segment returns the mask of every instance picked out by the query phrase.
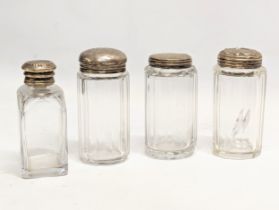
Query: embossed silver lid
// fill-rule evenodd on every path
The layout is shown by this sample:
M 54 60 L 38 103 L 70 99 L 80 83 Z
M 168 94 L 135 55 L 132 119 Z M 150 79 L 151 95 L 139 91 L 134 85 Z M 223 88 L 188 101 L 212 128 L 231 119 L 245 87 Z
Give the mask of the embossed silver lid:
M 164 68 L 170 68 L 177 69 L 184 68 L 188 68 L 192 66 L 192 61 L 191 57 L 187 54 L 183 53 L 157 53 L 159 54 L 154 54 L 150 55 L 149 60 L 149 65 L 153 67 Z
M 262 66 L 262 57 L 261 53 L 253 49 L 243 48 L 228 48 L 221 51 L 218 56 L 218 64 L 222 67 L 226 67 L 244 69 L 253 69 L 258 68 Z
M 56 65 L 51 61 L 47 60 L 33 60 L 25 62 L 22 66 L 23 71 L 24 69 L 25 81 L 24 79 L 25 84 L 32 86 L 33 86 L 44 85 L 42 86 L 50 85 L 54 83 L 54 70 L 56 69 Z
M 81 53 L 79 58 L 80 64 L 80 71 L 82 72 L 97 73 L 102 73 L 104 74 L 109 73 L 113 73 L 124 72 L 126 69 L 126 64 L 127 58 L 125 54 L 119 50 L 111 48 L 93 48 L 85 51 Z

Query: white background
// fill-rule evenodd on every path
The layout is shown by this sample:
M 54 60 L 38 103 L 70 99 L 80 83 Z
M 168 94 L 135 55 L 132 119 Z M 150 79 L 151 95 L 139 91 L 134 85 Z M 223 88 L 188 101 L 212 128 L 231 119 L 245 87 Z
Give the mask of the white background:
M 279 121 L 278 101 L 279 73 L 279 23 L 278 0 L 174 0 L 170 1 L 140 0 L 44 0 L 0 0 L 0 168 L 0 210 L 24 209 L 37 210 L 61 209 L 76 210 L 180 210 L 184 209 L 193 210 L 279 210 L 279 137 L 278 133 Z M 91 166 L 80 162 L 77 151 L 77 128 L 76 73 L 79 69 L 78 56 L 84 50 L 93 47 L 113 47 L 124 51 L 128 57 L 127 68 L 131 75 L 131 153 L 128 160 L 121 164 L 109 166 Z M 266 113 L 262 155 L 255 159 L 242 161 L 226 160 L 213 156 L 211 152 L 212 136 L 212 68 L 215 64 L 218 52 L 227 47 L 247 47 L 254 48 L 262 52 L 264 65 L 268 71 Z M 143 69 L 150 54 L 157 52 L 185 52 L 192 55 L 194 64 L 198 68 L 199 84 L 199 105 L 198 144 L 195 154 L 187 159 L 171 161 L 162 161 L 149 158 L 144 155 L 144 90 Z M 65 91 L 68 113 L 69 159 L 69 175 L 64 177 L 24 180 L 19 177 L 20 164 L 16 90 L 23 82 L 21 64 L 30 59 L 51 59 L 57 64 L 56 81 Z

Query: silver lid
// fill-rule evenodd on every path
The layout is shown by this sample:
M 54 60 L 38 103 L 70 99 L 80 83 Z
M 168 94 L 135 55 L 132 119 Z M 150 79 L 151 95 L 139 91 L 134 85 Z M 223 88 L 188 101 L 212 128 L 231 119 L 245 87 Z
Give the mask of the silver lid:
M 54 73 L 55 68 L 56 70 L 56 66 L 52 61 L 46 60 L 31 60 L 33 61 L 29 61 L 25 62 L 22 66 L 23 71 L 24 69 L 25 81 L 24 79 L 25 84 L 32 86 L 44 85 L 50 85 L 54 83 L 54 77 L 53 79 Z
M 110 48 L 93 48 L 85 51 L 81 53 L 79 58 L 80 64 L 80 71 L 84 72 L 99 73 L 113 73 L 124 72 L 125 70 L 126 63 L 127 59 L 126 55 L 122 52 L 116 49 Z
M 172 68 L 176 69 L 183 68 L 188 68 L 192 66 L 192 61 L 191 57 L 187 54 L 181 53 L 157 53 L 159 54 L 154 54 L 150 55 L 149 60 L 149 65 L 153 67 L 164 68 Z
M 222 67 L 226 67 L 244 69 L 253 69 L 258 68 L 262 66 L 262 57 L 261 53 L 255 50 L 246 48 L 228 48 L 221 51 L 218 56 L 218 64 Z

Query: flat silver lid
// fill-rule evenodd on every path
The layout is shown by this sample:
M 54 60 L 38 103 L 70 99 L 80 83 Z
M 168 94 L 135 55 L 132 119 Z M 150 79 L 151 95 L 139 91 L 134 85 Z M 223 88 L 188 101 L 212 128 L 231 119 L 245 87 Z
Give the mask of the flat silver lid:
M 187 54 L 181 53 L 157 53 L 159 54 L 154 54 L 150 55 L 149 60 L 149 65 L 153 67 L 164 68 L 172 68 L 176 69 L 183 68 L 188 68 L 192 66 L 192 61 L 191 57 Z
M 258 68 L 262 66 L 262 57 L 261 53 L 253 49 L 243 48 L 228 48 L 221 51 L 218 56 L 218 64 L 222 67 L 226 67 L 244 69 L 251 69 Z

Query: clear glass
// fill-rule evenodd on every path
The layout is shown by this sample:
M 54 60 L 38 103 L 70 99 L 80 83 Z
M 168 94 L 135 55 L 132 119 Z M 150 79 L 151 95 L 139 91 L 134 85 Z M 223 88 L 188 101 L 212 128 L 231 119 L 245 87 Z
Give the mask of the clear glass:
M 68 161 L 66 125 L 66 108 L 62 89 L 56 85 L 53 85 L 45 87 L 35 87 L 24 85 L 19 88 L 17 93 L 20 118 L 21 146 L 22 166 L 22 178 L 32 178 L 48 176 L 53 176 L 66 175 L 68 172 Z
M 78 80 L 78 91 L 79 113 L 79 132 L 80 154 L 81 160 L 86 163 L 99 164 L 108 164 L 120 162 L 125 160 L 129 153 L 129 76 L 127 72 L 122 73 L 104 74 L 96 74 L 79 72 L 77 76 Z
M 214 83 L 215 88 L 214 95 L 214 144 L 213 149 L 215 154 L 224 158 L 239 159 L 253 158 L 260 154 L 262 142 L 263 123 L 265 95 L 266 77 L 266 71 L 264 67 L 252 69 L 221 68 L 218 64 L 215 68 L 215 79 Z
M 147 66 L 145 70 L 145 74 L 146 82 L 145 86 L 146 100 L 146 141 L 145 145 L 147 155 L 160 159 L 174 159 L 183 158 L 189 156 L 193 153 L 196 143 L 197 105 L 197 73 L 195 67 L 193 67 L 182 69 L 164 69 Z

